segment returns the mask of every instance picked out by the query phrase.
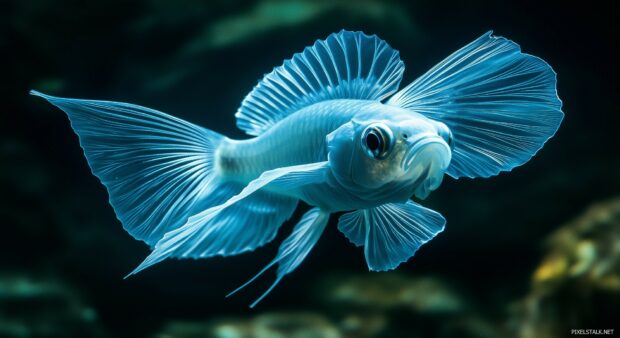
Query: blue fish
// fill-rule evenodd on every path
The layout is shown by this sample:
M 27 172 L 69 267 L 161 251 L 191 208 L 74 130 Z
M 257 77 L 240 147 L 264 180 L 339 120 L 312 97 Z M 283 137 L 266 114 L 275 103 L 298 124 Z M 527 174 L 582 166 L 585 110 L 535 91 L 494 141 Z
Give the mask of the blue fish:
M 237 126 L 253 138 L 237 140 L 155 110 L 127 103 L 62 98 L 31 91 L 66 112 L 94 175 L 99 178 L 109 193 L 109 201 L 127 233 L 151 246 L 152 252 L 129 276 L 168 258 L 202 258 L 235 255 L 251 251 L 273 240 L 281 224 L 291 217 L 300 200 L 311 206 L 281 245 L 277 257 L 240 289 L 277 264 L 277 280 L 251 307 L 265 297 L 285 275 L 296 269 L 319 239 L 332 213 L 345 212 L 338 220 L 338 228 L 355 246 L 363 246 L 366 261 L 371 271 L 391 270 L 412 257 L 419 247 L 444 230 L 445 218 L 410 199 L 414 196 L 422 200 L 439 187 L 445 174 L 457 179 L 493 176 L 526 163 L 557 130 L 564 116 L 556 89 L 556 74 L 544 60 L 521 52 L 518 44 L 489 32 L 452 54 L 404 88 L 399 90 L 404 68 L 398 52 L 376 36 L 343 30 L 313 44 L 264 76 L 242 102 L 236 114 Z

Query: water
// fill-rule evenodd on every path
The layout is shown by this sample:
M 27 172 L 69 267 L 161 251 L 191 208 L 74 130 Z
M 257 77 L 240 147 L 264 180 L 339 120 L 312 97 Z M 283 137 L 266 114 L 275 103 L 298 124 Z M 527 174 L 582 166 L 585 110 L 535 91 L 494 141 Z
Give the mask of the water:
M 303 331 L 310 337 L 565 337 L 571 328 L 613 328 L 620 314 L 618 278 L 618 210 L 612 199 L 620 194 L 620 159 L 617 148 L 617 58 L 612 51 L 617 33 L 608 9 L 587 7 L 587 3 L 567 4 L 474 1 L 465 3 L 344 1 L 255 2 L 75 1 L 12 1 L 2 5 L 0 40 L 8 68 L 3 73 L 3 121 L 0 125 L 0 217 L 3 227 L 0 261 L 0 336 L 75 337 L 246 337 L 291 336 Z M 424 204 L 442 213 L 448 220 L 447 229 L 394 273 L 368 273 L 361 250 L 352 246 L 335 228 L 334 218 L 308 259 L 254 310 L 246 308 L 272 281 L 268 277 L 231 299 L 223 296 L 249 278 L 275 255 L 278 243 L 291 231 L 292 223 L 285 224 L 274 243 L 249 254 L 223 259 L 167 261 L 130 279 L 121 279 L 145 257 L 149 248 L 129 236 L 115 218 L 104 189 L 90 173 L 76 139 L 63 113 L 26 94 L 32 88 L 57 95 L 133 102 L 161 110 L 233 137 L 245 137 L 235 128 L 233 112 L 262 75 L 305 46 L 343 28 L 377 34 L 400 51 L 406 66 L 404 83 L 408 83 L 444 57 L 490 29 L 519 43 L 524 51 L 542 57 L 555 68 L 566 117 L 557 135 L 527 165 L 490 179 L 446 179 Z M 597 202 L 596 216 L 579 216 Z M 558 230 L 573 240 L 556 240 Z

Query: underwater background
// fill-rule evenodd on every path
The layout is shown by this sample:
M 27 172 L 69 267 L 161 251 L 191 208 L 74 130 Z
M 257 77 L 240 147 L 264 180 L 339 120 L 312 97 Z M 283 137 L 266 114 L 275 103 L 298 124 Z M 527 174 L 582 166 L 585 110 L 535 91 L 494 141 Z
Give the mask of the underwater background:
M 0 337 L 440 337 L 547 338 L 572 336 L 571 329 L 620 329 L 620 143 L 618 133 L 618 12 L 590 2 L 454 1 L 259 1 L 71 0 L 13 0 L 0 4 L 0 45 L 2 49 L 2 116 L 0 132 Z M 344 28 L 376 34 L 400 52 L 406 67 L 404 86 L 445 57 L 490 29 L 520 44 L 524 52 L 544 58 L 558 74 L 558 90 L 566 117 L 555 137 L 526 165 L 488 179 L 447 179 L 423 204 L 443 214 L 449 220 L 445 231 L 394 272 L 369 273 L 361 249 L 355 247 L 335 228 L 335 216 L 309 257 L 254 309 L 247 307 L 273 280 L 265 277 L 231 299 L 223 297 L 258 271 L 276 255 L 278 244 L 291 230 L 293 224 L 287 221 L 274 242 L 249 254 L 204 260 L 168 260 L 127 280 L 122 279 L 148 255 L 148 247 L 126 233 L 107 202 L 107 193 L 89 169 L 64 113 L 27 93 L 30 88 L 61 96 L 130 102 L 154 108 L 233 137 L 247 137 L 235 127 L 234 112 L 262 75 L 314 42 Z M 302 205 L 293 220 L 307 208 Z

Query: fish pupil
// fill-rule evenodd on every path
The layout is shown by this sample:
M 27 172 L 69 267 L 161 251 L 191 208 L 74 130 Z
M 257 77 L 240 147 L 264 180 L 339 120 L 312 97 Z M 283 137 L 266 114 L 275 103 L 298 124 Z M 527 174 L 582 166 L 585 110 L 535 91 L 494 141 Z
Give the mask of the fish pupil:
M 374 133 L 376 132 L 372 132 L 367 135 L 366 140 L 366 144 L 368 148 L 369 149 L 374 153 L 376 154 L 379 149 L 381 145 L 381 141 L 379 137 Z
M 362 148 L 367 155 L 377 160 L 385 159 L 388 155 L 393 142 L 393 135 L 390 128 L 380 123 L 374 123 L 365 129 L 361 136 L 361 144 Z

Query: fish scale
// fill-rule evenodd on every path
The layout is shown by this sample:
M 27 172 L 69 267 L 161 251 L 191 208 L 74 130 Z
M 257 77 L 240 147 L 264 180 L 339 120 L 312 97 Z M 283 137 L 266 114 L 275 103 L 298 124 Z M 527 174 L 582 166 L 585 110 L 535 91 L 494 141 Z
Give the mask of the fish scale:
M 327 160 L 326 143 L 327 135 L 344 123 L 350 120 L 361 108 L 372 102 L 361 100 L 333 100 L 317 103 L 290 115 L 272 127 L 269 131 L 254 138 L 240 141 L 227 139 L 220 147 L 216 160 L 224 177 L 247 184 L 264 172 L 276 168 L 323 161 Z

